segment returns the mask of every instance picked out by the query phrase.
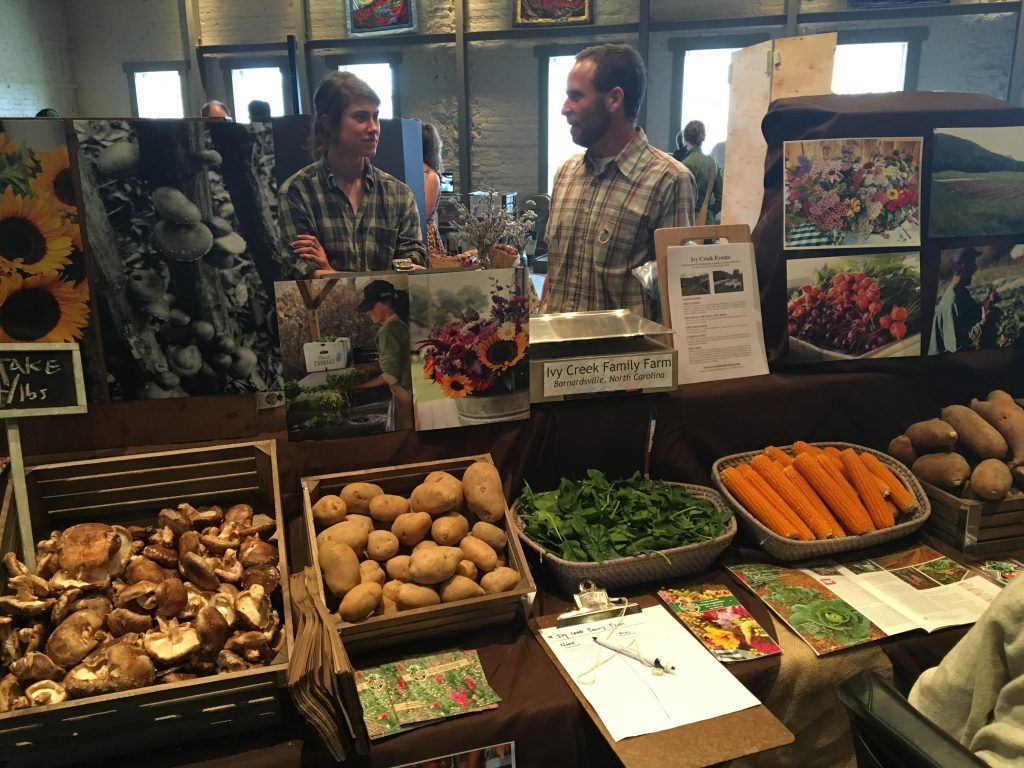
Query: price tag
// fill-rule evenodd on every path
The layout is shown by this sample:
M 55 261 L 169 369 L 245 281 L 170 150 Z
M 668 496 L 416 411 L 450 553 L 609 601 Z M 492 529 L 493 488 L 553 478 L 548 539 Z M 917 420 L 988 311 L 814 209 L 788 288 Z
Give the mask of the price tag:
M 5 419 L 38 416 L 83 413 L 87 411 L 84 380 L 79 345 L 71 343 L 34 344 L 0 343 L 0 417 Z

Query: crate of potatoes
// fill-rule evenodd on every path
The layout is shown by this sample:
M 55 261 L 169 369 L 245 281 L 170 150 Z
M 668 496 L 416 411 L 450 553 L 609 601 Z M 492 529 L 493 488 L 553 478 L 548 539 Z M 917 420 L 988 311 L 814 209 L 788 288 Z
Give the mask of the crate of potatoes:
M 9 492 L 4 504 L 2 524 L 4 552 L 0 599 L 0 749 L 4 766 L 64 764 L 266 727 L 280 721 L 284 678 L 291 645 L 291 621 L 274 441 L 236 444 L 30 467 L 26 472 L 36 567 L 30 570 L 17 533 L 17 510 Z
M 510 516 L 498 470 L 486 455 L 302 478 L 309 551 L 325 603 L 339 615 L 341 636 L 351 654 L 408 642 L 459 634 L 475 629 L 512 623 L 528 609 L 536 589 Z

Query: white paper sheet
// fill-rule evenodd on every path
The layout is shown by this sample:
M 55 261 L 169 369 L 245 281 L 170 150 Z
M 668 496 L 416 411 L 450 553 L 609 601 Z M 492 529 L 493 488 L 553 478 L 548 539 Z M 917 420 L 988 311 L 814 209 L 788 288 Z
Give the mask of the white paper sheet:
M 671 324 L 675 332 L 673 340 L 679 355 L 679 385 L 767 374 L 768 370 L 763 334 L 758 283 L 753 248 L 750 243 L 724 244 L 676 246 L 668 248 L 667 275 L 659 275 L 659 280 L 667 281 Z
M 656 732 L 728 714 L 759 705 L 759 701 L 662 606 L 654 606 L 624 618 L 621 625 L 609 636 L 609 630 L 618 619 L 560 628 L 542 629 L 541 634 L 563 667 L 585 696 L 614 740 Z M 593 641 L 594 636 L 621 648 L 636 639 L 637 645 L 631 647 L 644 656 L 676 666 L 675 674 L 654 675 L 650 668 L 637 661 L 602 647 Z M 586 674 L 599 662 L 605 660 L 593 673 L 593 683 L 586 683 Z

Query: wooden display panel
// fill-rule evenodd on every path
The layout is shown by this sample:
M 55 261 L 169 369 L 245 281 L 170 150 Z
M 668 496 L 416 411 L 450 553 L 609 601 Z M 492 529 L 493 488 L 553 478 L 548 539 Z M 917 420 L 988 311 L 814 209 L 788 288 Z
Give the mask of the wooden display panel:
M 26 473 L 34 539 L 45 539 L 51 531 L 89 520 L 115 524 L 152 524 L 159 509 L 186 501 L 195 504 L 248 503 L 277 521 L 276 541 L 280 552 L 281 589 L 274 605 L 284 620 L 285 648 L 273 664 L 236 673 L 228 673 L 0 714 L 0 761 L 5 766 L 53 766 L 263 728 L 280 722 L 286 670 L 293 640 L 292 620 L 288 589 L 285 531 L 279 492 L 275 441 L 263 441 L 28 467 Z M 22 552 L 18 542 L 16 504 L 8 487 L 0 517 L 0 542 L 6 551 Z M 6 587 L 6 573 L 0 575 L 0 585 Z
M 509 564 L 521 574 L 522 580 L 516 588 L 508 592 L 472 598 L 451 603 L 407 610 L 393 616 L 373 616 L 360 623 L 339 622 L 340 635 L 350 656 L 402 644 L 455 635 L 482 628 L 514 623 L 525 616 L 537 590 L 506 502 L 505 527 L 508 538 L 507 553 Z M 432 471 L 444 471 L 460 478 L 467 467 L 477 461 L 493 462 L 489 454 L 317 476 L 302 478 L 304 513 L 310 559 L 316 575 L 321 597 L 329 607 L 335 608 L 338 601 L 325 594 L 316 544 L 316 535 L 311 508 L 323 495 L 337 494 L 344 485 L 354 482 L 367 482 L 379 485 L 386 493 L 408 497 L 414 487 Z
M 1024 494 L 1014 487 L 1008 497 L 999 501 L 986 501 L 961 498 L 926 482 L 920 481 L 932 503 L 932 513 L 925 530 L 963 552 L 978 555 L 1005 552 L 1024 547 Z

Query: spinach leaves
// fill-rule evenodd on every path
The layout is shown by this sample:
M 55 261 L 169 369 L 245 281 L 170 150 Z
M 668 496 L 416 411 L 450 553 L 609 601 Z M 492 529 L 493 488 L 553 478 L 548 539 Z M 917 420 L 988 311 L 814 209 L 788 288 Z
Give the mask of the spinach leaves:
M 586 479 L 575 481 L 563 478 L 557 490 L 537 494 L 526 484 L 518 500 L 517 511 L 524 522 L 526 534 L 549 552 L 565 560 L 597 562 L 708 541 L 723 534 L 731 514 L 718 509 L 710 502 L 692 497 L 680 486 L 644 479 L 637 473 L 625 480 L 609 482 L 601 471 L 588 470 Z

